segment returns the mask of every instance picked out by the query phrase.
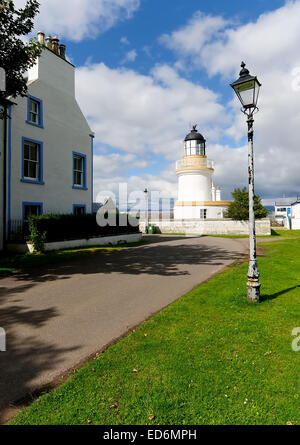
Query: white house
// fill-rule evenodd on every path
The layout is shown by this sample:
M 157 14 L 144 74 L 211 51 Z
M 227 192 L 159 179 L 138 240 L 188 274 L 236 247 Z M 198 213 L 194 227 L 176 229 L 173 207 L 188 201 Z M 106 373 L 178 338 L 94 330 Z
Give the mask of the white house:
M 277 223 L 282 224 L 283 224 L 286 219 L 290 213 L 291 211 L 292 200 L 283 200 L 281 201 L 275 202 L 275 210 L 274 217 Z
M 57 36 L 53 40 L 50 36 L 44 41 L 45 35 L 39 31 L 38 36 L 40 42 L 46 45 L 37 63 L 28 73 L 28 94 L 26 98 L 19 97 L 8 108 L 9 115 L 7 133 L 7 176 L 6 187 L 7 215 L 6 228 L 8 240 L 12 236 L 16 222 L 25 221 L 30 214 L 69 213 L 90 213 L 93 209 L 93 134 L 76 100 L 75 93 L 75 67 L 66 58 L 65 53 L 66 49 L 65 45 L 60 45 Z
M 184 143 L 184 151 L 182 159 L 176 163 L 176 173 L 178 177 L 178 200 L 175 205 L 174 214 L 174 219 L 222 219 L 227 208 L 230 202 L 222 200 L 220 187 L 216 188 L 213 182 L 214 162 L 208 159 L 206 155 L 206 141 L 202 135 L 196 130 L 196 126 L 194 126 L 192 131 L 186 136 Z
M 300 202 L 299 200 L 291 204 L 291 229 L 294 230 L 300 230 Z

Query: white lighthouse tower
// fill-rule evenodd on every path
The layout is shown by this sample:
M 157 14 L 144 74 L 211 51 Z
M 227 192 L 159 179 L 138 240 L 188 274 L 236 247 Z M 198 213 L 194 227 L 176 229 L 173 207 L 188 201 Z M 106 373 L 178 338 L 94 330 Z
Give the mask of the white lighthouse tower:
M 218 219 L 223 218 L 224 212 L 230 202 L 221 200 L 221 191 L 220 186 L 216 188 L 213 182 L 214 166 L 214 162 L 208 159 L 206 155 L 206 140 L 197 130 L 195 125 L 192 130 L 186 137 L 184 143 L 184 152 L 183 157 L 176 165 L 176 173 L 178 177 L 179 186 L 178 191 L 178 200 L 175 205 L 174 214 L 174 219 Z

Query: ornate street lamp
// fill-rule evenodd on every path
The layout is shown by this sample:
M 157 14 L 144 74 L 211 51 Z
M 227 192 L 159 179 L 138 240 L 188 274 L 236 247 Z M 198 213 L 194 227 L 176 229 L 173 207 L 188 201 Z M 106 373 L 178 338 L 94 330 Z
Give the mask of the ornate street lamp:
M 249 194 L 249 220 L 250 258 L 248 274 L 247 293 L 249 301 L 260 302 L 260 289 L 261 285 L 259 281 L 259 274 L 256 255 L 256 238 L 255 225 L 254 202 L 254 171 L 253 148 L 254 126 L 254 120 L 253 116 L 258 110 L 257 105 L 259 92 L 261 85 L 256 76 L 251 76 L 243 61 L 241 65 L 240 78 L 230 85 L 234 90 L 238 97 L 242 105 L 242 112 L 247 116 L 248 132 L 248 148 L 249 152 L 248 157 Z

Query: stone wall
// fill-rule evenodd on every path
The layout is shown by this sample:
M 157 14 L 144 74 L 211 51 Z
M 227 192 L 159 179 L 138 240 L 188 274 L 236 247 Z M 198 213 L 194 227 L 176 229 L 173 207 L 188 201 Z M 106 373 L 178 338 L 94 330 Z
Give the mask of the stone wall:
M 226 219 L 216 220 L 195 220 L 152 220 L 149 222 L 158 228 L 158 233 L 178 233 L 204 235 L 249 235 L 249 221 L 235 221 Z M 256 234 L 259 236 L 266 236 L 271 235 L 271 227 L 270 220 L 268 218 L 256 221 Z M 140 221 L 140 229 L 143 233 L 145 230 L 145 221 Z
M 138 242 L 142 240 L 142 233 L 138 233 L 134 234 L 127 234 L 115 236 L 94 238 L 77 240 L 66 241 L 49 243 L 44 243 L 44 251 L 52 251 L 68 249 L 81 248 L 86 248 L 100 246 L 121 245 L 127 243 L 134 243 Z M 13 252 L 20 253 L 34 253 L 34 246 L 30 243 L 25 243 L 23 244 L 8 244 L 7 246 L 8 250 Z

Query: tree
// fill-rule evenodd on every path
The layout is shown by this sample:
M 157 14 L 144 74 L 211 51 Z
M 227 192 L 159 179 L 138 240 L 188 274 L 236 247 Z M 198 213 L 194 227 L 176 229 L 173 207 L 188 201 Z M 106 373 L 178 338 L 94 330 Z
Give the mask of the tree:
M 224 216 L 231 219 L 236 220 L 249 220 L 249 195 L 245 186 L 243 189 L 235 189 L 232 195 L 234 200 L 229 206 L 227 211 Z M 269 211 L 262 205 L 260 196 L 255 195 L 254 200 L 254 210 L 256 219 L 259 219 L 267 217 Z
M 19 95 L 25 96 L 27 92 L 27 82 L 24 76 L 27 70 L 33 66 L 41 53 L 43 45 L 39 44 L 36 39 L 30 39 L 29 42 L 24 42 L 22 37 L 30 33 L 34 26 L 34 18 L 39 10 L 39 2 L 36 0 L 27 0 L 26 5 L 20 9 L 16 9 L 13 0 L 0 0 L 0 67 L 4 68 L 6 75 L 6 92 L 0 92 L 0 100 L 10 96 L 15 97 Z

